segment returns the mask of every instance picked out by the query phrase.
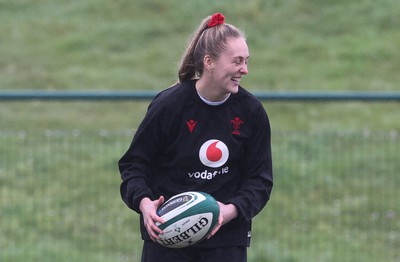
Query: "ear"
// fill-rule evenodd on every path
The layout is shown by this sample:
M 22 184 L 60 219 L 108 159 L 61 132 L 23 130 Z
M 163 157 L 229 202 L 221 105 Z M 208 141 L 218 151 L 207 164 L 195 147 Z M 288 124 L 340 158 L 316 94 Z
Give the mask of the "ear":
M 203 59 L 204 68 L 209 71 L 211 71 L 213 69 L 214 65 L 213 58 L 209 55 L 205 55 Z

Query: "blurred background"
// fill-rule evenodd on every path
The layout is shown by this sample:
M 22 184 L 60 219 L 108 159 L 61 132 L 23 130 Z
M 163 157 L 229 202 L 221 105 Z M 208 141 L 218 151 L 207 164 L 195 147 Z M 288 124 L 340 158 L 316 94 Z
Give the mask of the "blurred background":
M 400 2 L 392 0 L 349 0 L 345 1 L 305 0 L 270 1 L 252 0 L 189 1 L 121 0 L 57 0 L 0 0 L 0 92 L 71 91 L 116 91 L 161 91 L 176 82 L 178 64 L 188 39 L 203 18 L 216 12 L 224 13 L 227 22 L 235 25 L 245 31 L 250 49 L 249 74 L 240 83 L 248 90 L 254 92 L 372 92 L 383 93 L 399 91 L 400 44 Z M 399 194 L 400 111 L 398 102 L 370 101 L 263 101 L 271 122 L 275 185 L 270 203 L 254 220 L 252 245 L 249 250 L 249 261 L 400 261 L 400 221 Z M 128 147 L 135 130 L 145 114 L 149 100 L 60 101 L 35 99 L 27 100 L 0 101 L 0 261 L 140 261 L 141 242 L 138 230 L 138 215 L 127 208 L 119 197 L 119 175 L 116 163 Z

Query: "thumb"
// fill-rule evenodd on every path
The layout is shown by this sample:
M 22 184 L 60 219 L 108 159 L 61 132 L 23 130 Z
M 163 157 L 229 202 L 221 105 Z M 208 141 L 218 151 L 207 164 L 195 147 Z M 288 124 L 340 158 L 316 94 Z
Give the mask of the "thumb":
M 157 201 L 157 207 L 160 207 L 164 202 L 164 196 L 160 196 L 158 200 Z
M 160 196 L 159 199 L 155 200 L 155 204 L 157 208 L 158 209 L 164 202 L 164 197 L 162 196 Z M 162 224 L 166 222 L 162 219 L 163 218 L 157 216 L 157 218 L 155 218 L 155 221 L 157 221 Z

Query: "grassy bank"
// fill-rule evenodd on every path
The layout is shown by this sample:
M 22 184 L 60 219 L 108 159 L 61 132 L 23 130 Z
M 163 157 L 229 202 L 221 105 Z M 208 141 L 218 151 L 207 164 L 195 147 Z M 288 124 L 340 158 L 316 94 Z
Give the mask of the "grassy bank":
M 44 89 L 49 90 L 162 90 L 175 81 L 178 62 L 188 37 L 197 26 L 201 19 L 214 12 L 222 11 L 229 21 L 246 31 L 251 54 L 249 69 L 250 73 L 242 82 L 248 90 L 261 91 L 399 91 L 400 77 L 398 73 L 400 54 L 396 44 L 400 37 L 398 14 L 400 10 L 400 4 L 395 1 L 316 1 L 247 1 L 245 6 L 238 1 L 204 1 L 200 3 L 193 1 L 125 1 L 26 1 L 20 0 L 11 2 L 2 0 L 0 4 L 0 39 L 0 90 Z M 39 126 L 49 128 L 95 128 L 105 126 L 115 128 L 135 128 L 142 117 L 145 109 L 144 104 L 114 103 L 2 103 L 0 105 L 0 119 L 2 128 L 35 128 Z M 373 129 L 399 130 L 399 121 L 395 121 L 398 111 L 397 103 L 376 105 L 367 103 L 343 104 L 273 104 L 266 105 L 275 130 Z

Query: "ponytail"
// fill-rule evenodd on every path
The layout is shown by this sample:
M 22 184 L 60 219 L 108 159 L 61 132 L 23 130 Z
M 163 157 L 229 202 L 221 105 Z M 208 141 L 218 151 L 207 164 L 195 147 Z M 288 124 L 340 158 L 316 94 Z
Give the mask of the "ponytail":
M 198 29 L 197 29 L 189 42 L 187 47 L 182 57 L 178 74 L 180 83 L 193 79 L 196 75 L 196 67 L 193 55 L 198 42 L 202 34 L 207 28 L 207 24 L 208 24 L 211 17 L 206 17 L 208 18 L 203 19 Z
M 217 13 L 212 16 L 209 16 L 202 21 L 199 27 L 190 40 L 181 60 L 178 74 L 179 82 L 185 82 L 197 78 L 202 74 L 204 65 L 203 64 L 203 57 L 208 54 L 215 58 L 219 56 L 221 52 L 225 50 L 226 46 L 226 41 L 228 37 L 232 37 L 236 38 L 240 37 L 244 37 L 244 33 L 232 25 L 225 23 L 225 19 L 223 15 L 219 13 Z

